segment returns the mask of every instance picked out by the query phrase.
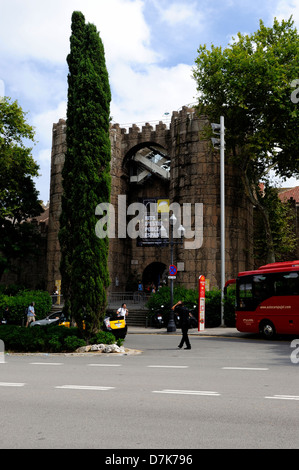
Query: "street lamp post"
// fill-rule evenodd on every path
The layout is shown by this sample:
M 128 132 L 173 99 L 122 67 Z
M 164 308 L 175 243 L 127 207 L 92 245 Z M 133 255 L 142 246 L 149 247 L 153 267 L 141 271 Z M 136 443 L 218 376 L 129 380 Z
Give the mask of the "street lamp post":
M 212 138 L 212 142 L 214 147 L 220 149 L 220 184 L 221 214 L 221 279 L 221 326 L 225 326 L 224 323 L 224 297 L 225 275 L 225 134 L 224 117 L 220 115 L 220 124 L 216 123 L 212 123 L 211 125 L 214 133 L 218 135 L 221 138 Z

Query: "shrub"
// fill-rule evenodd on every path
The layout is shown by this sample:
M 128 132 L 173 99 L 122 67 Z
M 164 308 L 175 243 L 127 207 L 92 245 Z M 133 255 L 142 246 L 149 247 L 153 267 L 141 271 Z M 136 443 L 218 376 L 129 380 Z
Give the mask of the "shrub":
M 205 326 L 208 328 L 218 327 L 221 323 L 221 291 L 214 289 L 206 292 L 205 305 Z
M 234 285 L 230 285 L 227 290 L 227 294 L 224 299 L 224 315 L 225 325 L 230 327 L 234 327 L 235 325 L 235 314 L 236 292 L 236 286 Z
M 0 339 L 3 340 L 6 350 L 10 350 L 16 352 L 43 352 L 47 353 L 51 352 L 55 353 L 75 350 L 79 347 L 86 345 L 86 341 L 80 336 L 80 332 L 78 328 L 67 328 L 63 326 L 35 326 L 26 328 L 15 325 L 2 325 L 0 328 Z M 100 331 L 94 336 L 90 342 L 90 344 L 95 344 L 99 343 L 108 344 L 115 344 L 115 338 L 112 333 Z
M 16 296 L 0 295 L 0 312 L 3 312 L 6 307 L 10 308 L 9 309 L 9 320 L 10 324 L 20 325 L 24 323 L 25 315 L 25 310 L 33 301 L 35 304 L 35 308 L 36 318 L 39 319 L 44 318 L 49 313 L 52 304 L 51 297 L 48 292 L 42 291 L 25 291 L 18 292 Z
M 165 310 L 170 310 L 170 288 L 165 286 L 160 288 L 158 292 L 154 294 L 153 293 L 147 303 L 147 306 L 152 313 L 157 310 L 160 310 L 163 304 Z M 184 301 L 187 305 L 191 308 L 198 303 L 198 291 L 191 289 L 187 289 L 184 287 L 179 286 L 174 288 L 173 296 L 173 300 L 174 304 L 180 300 Z
M 116 339 L 115 340 L 115 336 L 112 333 L 108 332 L 100 331 L 94 335 L 89 341 L 89 344 L 114 344 Z
M 86 344 L 85 340 L 81 338 L 79 338 L 75 336 L 69 336 L 65 338 L 64 343 L 65 348 L 70 351 L 73 351 L 80 347 L 85 346 Z
M 207 328 L 218 327 L 221 323 L 221 290 L 215 289 L 206 292 L 205 296 L 205 325 Z M 156 293 L 151 295 L 151 296 L 147 303 L 150 315 L 154 314 L 157 311 L 167 312 L 170 308 L 170 287 L 163 287 Z M 178 300 L 182 300 L 192 310 L 196 304 L 195 312 L 197 310 L 198 302 L 198 291 L 194 289 L 187 289 L 183 287 L 174 287 L 174 300 L 173 298 L 174 305 Z M 224 319 L 226 326 L 235 326 L 235 290 L 230 288 L 226 297 L 224 300 Z

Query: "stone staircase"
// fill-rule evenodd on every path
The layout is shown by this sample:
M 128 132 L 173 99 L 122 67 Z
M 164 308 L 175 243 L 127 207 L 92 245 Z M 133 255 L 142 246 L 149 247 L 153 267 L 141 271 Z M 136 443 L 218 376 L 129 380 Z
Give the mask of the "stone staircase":
M 130 309 L 126 320 L 128 327 L 133 326 L 139 326 L 144 327 L 148 326 L 147 311 L 145 310 L 138 310 Z
M 148 323 L 148 313 L 147 309 L 141 308 L 137 306 L 134 307 L 129 305 L 128 307 L 129 309 L 129 314 L 126 320 L 128 327 L 131 326 L 137 326 L 144 327 L 149 326 Z M 55 312 L 60 311 L 63 309 L 63 305 L 54 305 L 56 304 L 52 305 L 50 313 L 54 313 Z M 108 307 L 107 312 L 113 311 L 114 313 L 116 310 L 115 306 L 114 308 Z
M 133 326 L 137 326 L 144 327 L 148 326 L 147 321 L 148 323 L 147 316 L 147 310 L 143 309 L 141 309 L 135 308 L 137 309 L 130 308 L 129 310 L 129 314 L 126 318 L 126 322 L 128 326 L 128 327 Z M 108 307 L 107 312 L 111 311 Z M 115 311 L 114 308 L 112 311 Z

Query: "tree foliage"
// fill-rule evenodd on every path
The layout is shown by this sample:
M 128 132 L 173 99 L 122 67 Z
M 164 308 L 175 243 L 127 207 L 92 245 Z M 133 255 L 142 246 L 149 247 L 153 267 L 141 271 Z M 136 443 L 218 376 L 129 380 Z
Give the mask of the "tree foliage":
M 103 45 L 95 26 L 86 22 L 82 12 L 73 12 L 72 19 L 71 51 L 67 59 L 69 68 L 68 83 L 67 136 L 67 149 L 63 172 L 63 187 L 62 212 L 60 222 L 61 227 L 59 237 L 62 255 L 61 265 L 62 287 L 67 307 L 86 337 L 98 330 L 100 320 L 104 313 L 106 305 L 106 289 L 109 284 L 109 276 L 107 264 L 108 256 L 108 239 L 96 238 L 95 229 L 96 224 L 95 209 L 100 202 L 109 202 L 111 185 L 110 168 L 111 151 L 109 133 L 110 109 L 111 95 Z M 86 325 L 83 331 L 83 319 Z
M 43 210 L 38 199 L 38 195 L 33 178 L 38 176 L 38 167 L 31 154 L 32 148 L 26 146 L 25 142 L 34 141 L 34 129 L 26 121 L 26 116 L 22 109 L 16 101 L 12 102 L 9 98 L 2 98 L 0 102 L 0 279 L 5 271 L 12 269 L 12 260 L 24 258 L 36 251 L 36 244 L 38 240 L 38 235 L 34 225 L 29 222 L 30 219 L 40 215 Z
M 299 176 L 299 162 L 298 107 L 291 99 L 292 88 L 290 83 L 299 77 L 299 36 L 292 19 L 279 23 L 275 18 L 273 27 L 267 27 L 260 20 L 260 27 L 255 33 L 248 35 L 241 34 L 226 48 L 212 46 L 210 50 L 204 45 L 199 48 L 193 72 L 199 94 L 199 109 L 217 123 L 222 114 L 225 119 L 226 134 L 225 135 L 227 155 L 241 169 L 245 192 L 250 200 L 260 212 L 264 222 L 268 252 L 268 261 L 275 261 L 275 252 L 272 234 L 271 222 L 264 197 L 260 190 L 260 182 L 269 182 L 269 175 L 271 170 L 281 177 Z
M 274 252 L 275 250 L 276 261 L 287 261 L 290 259 L 296 259 L 297 238 L 296 233 L 296 212 L 295 201 L 289 201 L 282 203 L 278 196 L 278 190 L 266 184 L 263 191 L 264 195 L 264 205 L 269 214 L 269 219 L 270 217 Z M 255 218 L 254 245 L 254 253 L 259 265 L 267 261 L 267 247 L 265 243 L 265 227 L 259 214 Z

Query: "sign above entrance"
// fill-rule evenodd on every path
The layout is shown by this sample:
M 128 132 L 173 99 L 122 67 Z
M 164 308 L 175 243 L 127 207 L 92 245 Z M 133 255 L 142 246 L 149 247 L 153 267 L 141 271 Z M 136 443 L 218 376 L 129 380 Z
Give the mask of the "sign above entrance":
M 138 237 L 137 242 L 137 246 L 143 246 L 141 247 L 152 246 L 166 246 L 169 242 L 168 237 L 162 234 L 163 230 L 162 218 L 164 214 L 168 214 L 169 210 L 169 199 L 151 198 L 140 198 L 139 201 L 145 206 L 146 210 L 143 218 L 140 222 L 140 226 L 142 227 L 143 231 L 143 237 Z

